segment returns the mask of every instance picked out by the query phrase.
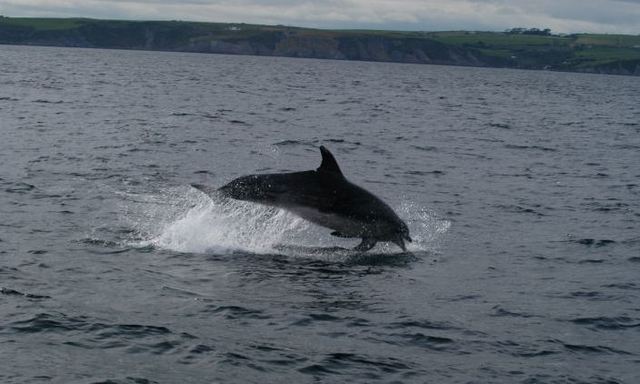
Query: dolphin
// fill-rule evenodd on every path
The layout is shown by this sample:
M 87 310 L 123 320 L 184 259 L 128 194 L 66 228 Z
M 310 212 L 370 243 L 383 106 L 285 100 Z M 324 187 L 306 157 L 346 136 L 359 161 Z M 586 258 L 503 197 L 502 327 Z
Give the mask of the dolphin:
M 315 224 L 334 230 L 331 235 L 344 238 L 362 238 L 361 243 L 353 249 L 363 252 L 370 250 L 379 242 L 393 242 L 406 252 L 405 240 L 411 242 L 409 230 L 405 222 L 382 200 L 363 188 L 352 183 L 346 179 L 331 152 L 326 147 L 320 146 L 322 161 L 320 167 L 315 170 L 298 172 L 250 175 L 237 178 L 216 190 L 207 186 L 192 184 L 192 186 L 208 194 L 219 193 L 229 198 L 257 203 L 287 210 Z

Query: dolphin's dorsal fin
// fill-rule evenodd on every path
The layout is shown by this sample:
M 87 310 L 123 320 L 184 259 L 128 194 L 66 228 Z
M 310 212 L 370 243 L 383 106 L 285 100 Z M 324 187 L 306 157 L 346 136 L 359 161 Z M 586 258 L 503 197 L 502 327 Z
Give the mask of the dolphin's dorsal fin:
M 325 147 L 321 145 L 320 149 L 322 157 L 322 161 L 320 167 L 316 170 L 319 171 L 333 173 L 338 175 L 343 176 L 341 171 L 334 157 L 330 151 Z

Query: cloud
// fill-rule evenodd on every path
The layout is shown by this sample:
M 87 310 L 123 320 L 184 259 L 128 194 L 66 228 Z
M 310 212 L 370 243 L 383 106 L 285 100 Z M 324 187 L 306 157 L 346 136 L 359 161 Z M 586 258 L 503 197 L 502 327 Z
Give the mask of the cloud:
M 302 0 L 187 0 L 183 1 L 169 0 L 0 0 L 0 14 L 11 16 L 42 16 L 71 17 L 76 16 L 100 18 L 187 20 L 279 24 L 326 28 L 362 28 L 416 30 L 446 30 L 461 29 L 484 30 L 502 30 L 513 27 L 529 27 L 550 28 L 557 32 L 573 32 L 640 33 L 640 0 L 405 0 Z

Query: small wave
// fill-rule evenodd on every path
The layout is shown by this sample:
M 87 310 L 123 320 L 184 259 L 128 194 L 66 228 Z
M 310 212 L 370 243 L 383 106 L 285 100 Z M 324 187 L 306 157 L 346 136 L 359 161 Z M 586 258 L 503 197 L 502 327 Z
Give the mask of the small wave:
M 592 301 L 604 301 L 615 300 L 617 297 L 613 295 L 607 294 L 603 292 L 597 291 L 575 291 L 567 295 L 559 296 L 565 298 L 573 298 L 584 299 Z
M 11 276 L 15 274 L 20 272 L 20 270 L 14 267 L 0 266 L 0 275 L 7 275 Z
M 570 296 L 565 296 L 563 297 L 568 297 L 587 298 L 593 298 L 597 297 L 601 295 L 601 293 L 596 291 L 578 291 L 574 292 L 571 292 Z
M 2 287 L 0 287 L 0 294 L 4 295 L 13 296 L 19 296 L 31 299 L 48 299 L 52 297 L 45 295 L 41 295 L 26 293 L 21 292 L 13 289 Z
M 335 374 L 345 370 L 362 370 L 366 375 L 369 380 L 377 380 L 392 374 L 400 372 L 404 372 L 414 369 L 408 363 L 392 357 L 380 358 L 367 356 L 363 354 L 345 353 L 331 353 L 323 356 L 321 360 L 299 369 L 299 372 L 316 376 L 321 376 L 329 374 Z
M 612 330 L 619 330 L 632 328 L 636 328 L 640 327 L 640 320 L 634 319 L 624 316 L 618 317 L 589 317 L 572 319 L 571 321 L 575 324 L 582 325 L 597 329 Z
M 414 176 L 420 176 L 433 175 L 440 176 L 444 174 L 445 174 L 445 172 L 439 170 L 427 171 L 409 170 L 411 171 L 406 171 L 405 174 Z
M 586 259 L 578 261 L 578 264 L 599 264 L 604 263 L 607 261 L 604 259 Z
M 36 187 L 33 185 L 27 183 L 21 182 L 19 182 L 14 185 L 10 187 L 5 189 L 5 192 L 12 193 L 25 193 L 34 190 Z
M 564 344 L 563 346 L 567 349 L 574 352 L 584 353 L 605 354 L 616 354 L 629 355 L 630 353 L 625 351 L 612 348 L 604 346 L 595 346 L 575 344 Z
M 558 150 L 554 148 L 553 148 L 535 145 L 522 145 L 510 144 L 506 144 L 504 147 L 508 149 L 527 150 L 527 149 L 538 150 L 547 152 L 555 152 Z
M 202 117 L 209 119 L 218 119 L 222 117 L 221 116 L 216 114 L 203 113 L 205 114 L 201 114 L 201 118 Z
M 128 353 L 150 353 L 159 355 L 171 352 L 184 344 L 188 344 L 197 337 L 184 332 L 177 333 L 164 326 L 136 324 L 107 323 L 85 316 L 68 316 L 62 313 L 39 313 L 25 319 L 8 323 L 4 328 L 3 332 L 17 334 L 54 333 L 70 335 L 63 344 L 86 349 L 122 349 Z
M 561 345 L 565 349 L 572 352 L 576 353 L 589 354 L 608 354 L 629 355 L 632 353 L 607 346 L 597 345 L 591 345 L 579 344 L 567 343 L 560 340 L 547 340 L 551 343 Z
M 601 247 L 617 243 L 613 240 L 607 239 L 603 239 L 599 240 L 591 238 L 585 238 L 581 239 L 569 240 L 569 242 L 588 246 L 589 246 Z
M 250 126 L 252 125 L 242 120 L 235 119 L 231 119 L 227 121 L 232 124 L 243 125 Z
M 437 322 L 426 320 L 406 320 L 392 323 L 385 327 L 391 329 L 399 329 L 416 328 L 434 330 L 453 330 L 459 328 L 444 322 Z
M 85 324 L 82 319 L 71 318 L 67 318 L 61 315 L 59 316 L 53 314 L 41 313 L 24 320 L 19 320 L 8 324 L 5 328 L 17 333 L 33 333 L 57 331 L 70 331 L 76 329 L 76 325 Z
M 284 146 L 303 145 L 312 145 L 312 143 L 308 141 L 297 140 L 293 140 L 287 139 L 289 140 L 285 140 L 277 142 L 272 145 L 277 146 Z
M 61 100 L 59 100 L 54 101 L 43 99 L 38 99 L 33 101 L 35 103 L 52 104 L 61 104 L 65 102 Z
M 358 141 L 351 141 L 343 139 L 325 138 L 317 138 L 317 137 L 310 140 L 296 140 L 288 139 L 273 143 L 274 146 L 292 146 L 299 145 L 312 147 L 316 148 L 323 143 L 348 144 L 348 145 L 359 146 L 363 144 Z
M 428 335 L 421 332 L 417 332 L 415 333 L 411 333 L 393 334 L 391 335 L 399 338 L 403 341 L 398 344 L 417 347 L 435 351 L 442 351 L 451 349 L 457 346 L 454 340 L 450 338 L 441 336 Z
M 421 333 L 417 333 L 411 336 L 412 341 L 417 341 L 421 343 L 425 342 L 432 345 L 435 344 L 449 344 L 454 342 L 454 340 L 446 337 L 433 336 L 425 335 Z
M 493 312 L 490 316 L 499 317 L 516 317 L 527 318 L 534 317 L 534 315 L 522 312 L 519 312 L 507 310 L 499 306 L 495 306 L 492 308 Z
M 528 351 L 515 352 L 511 354 L 517 357 L 531 358 L 535 357 L 546 356 L 561 353 L 558 351 L 552 350 L 548 350 L 542 349 L 544 350 Z
M 330 322 L 339 322 L 347 319 L 345 319 L 328 314 L 324 313 L 311 313 L 300 319 L 299 319 L 290 324 L 292 326 L 301 326 L 305 327 L 315 323 Z M 365 321 L 367 320 L 361 319 Z
M 123 378 L 100 379 L 97 381 L 91 381 L 90 384 L 158 384 L 159 382 L 151 380 L 144 378 L 131 376 L 127 376 Z
M 235 320 L 254 319 L 268 319 L 272 316 L 265 315 L 262 310 L 256 310 L 247 308 L 240 306 L 230 305 L 225 306 L 212 306 L 204 310 L 204 312 L 223 315 L 227 319 Z
M 545 216 L 547 216 L 545 214 L 535 210 L 532 208 L 523 207 L 519 205 L 511 204 L 499 204 L 495 206 L 497 207 L 512 213 L 519 213 L 532 214 L 540 217 Z M 541 206 L 536 206 L 537 209 Z
M 634 283 L 628 282 L 630 283 L 615 283 L 602 285 L 602 287 L 607 288 L 612 288 L 626 290 L 640 290 L 640 284 Z
M 351 250 L 348 251 L 349 253 L 342 263 L 348 266 L 384 266 L 401 267 L 406 266 L 414 262 L 419 258 L 412 252 L 394 253 L 392 257 L 388 257 L 394 250 L 395 245 L 385 244 L 381 246 L 384 253 L 376 253 L 375 250 L 365 253 L 361 253 L 357 251 Z M 425 252 L 415 251 L 419 254 Z
M 482 297 L 482 295 L 474 294 L 466 294 L 464 295 L 457 295 L 452 297 L 448 299 L 450 302 L 467 301 L 473 301 L 478 299 Z

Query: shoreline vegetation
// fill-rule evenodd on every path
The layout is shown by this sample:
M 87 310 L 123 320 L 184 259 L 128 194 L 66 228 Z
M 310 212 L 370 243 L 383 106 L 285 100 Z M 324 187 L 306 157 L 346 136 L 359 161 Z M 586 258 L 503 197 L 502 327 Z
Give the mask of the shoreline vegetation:
M 0 16 L 0 44 L 166 51 L 290 57 L 408 63 L 527 69 L 640 76 L 640 35 L 590 34 L 585 33 L 561 35 L 553 34 L 548 30 L 514 28 L 504 32 L 453 31 L 441 32 L 418 32 L 371 30 L 328 30 L 275 25 L 173 21 L 135 21 L 76 18 L 20 18 Z

